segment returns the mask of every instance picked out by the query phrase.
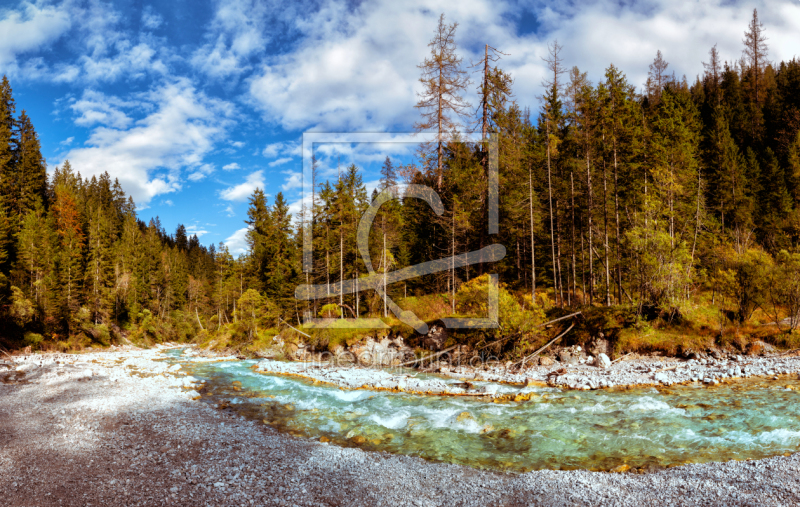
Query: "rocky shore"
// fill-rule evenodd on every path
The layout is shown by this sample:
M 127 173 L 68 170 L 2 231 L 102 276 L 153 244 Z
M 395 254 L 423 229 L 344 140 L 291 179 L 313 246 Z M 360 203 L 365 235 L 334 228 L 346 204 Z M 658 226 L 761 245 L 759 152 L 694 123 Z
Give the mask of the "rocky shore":
M 454 465 L 432 463 L 408 456 L 366 452 L 284 435 L 257 421 L 246 420 L 231 411 L 218 409 L 198 398 L 198 380 L 163 361 L 161 350 L 129 350 L 76 355 L 35 355 L 0 358 L 0 504 L 9 506 L 90 505 L 118 506 L 185 505 L 421 505 L 800 505 L 800 454 L 763 460 L 687 465 L 641 475 L 571 471 L 540 471 L 517 475 L 495 473 Z M 736 363 L 744 372 L 774 374 L 796 367 L 795 358 L 763 358 Z M 653 372 L 636 371 L 622 361 L 608 371 L 652 379 Z M 727 364 L 702 365 L 704 374 L 730 370 Z M 693 367 L 668 371 L 687 376 L 700 369 Z
M 748 356 L 738 355 L 685 359 L 650 357 L 626 359 L 611 363 L 605 354 L 599 355 L 597 360 L 589 362 L 564 362 L 542 361 L 540 365 L 521 368 L 508 364 L 489 363 L 476 367 L 439 362 L 427 366 L 426 370 L 452 378 L 452 383 L 438 378 L 416 379 L 414 372 L 353 365 L 340 365 L 336 361 L 320 362 L 288 362 L 261 360 L 254 370 L 262 373 L 292 375 L 351 389 L 359 388 L 396 390 L 420 394 L 443 395 L 468 395 L 507 396 L 510 390 L 484 383 L 497 383 L 520 386 L 542 385 L 581 390 L 645 386 L 669 386 L 694 383 L 699 385 L 712 386 L 739 379 L 756 377 L 775 378 L 779 376 L 800 374 L 800 355 L 782 355 L 774 353 L 766 356 Z

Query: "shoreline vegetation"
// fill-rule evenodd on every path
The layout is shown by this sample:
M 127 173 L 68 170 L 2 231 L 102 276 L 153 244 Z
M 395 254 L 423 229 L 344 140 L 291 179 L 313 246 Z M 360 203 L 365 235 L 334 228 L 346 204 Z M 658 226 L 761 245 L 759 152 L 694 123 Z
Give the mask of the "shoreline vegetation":
M 438 136 L 405 164 L 385 158 L 378 187 L 369 197 L 359 166 L 338 167 L 337 177 L 323 178 L 324 161 L 313 160 L 312 197 L 294 217 L 282 192 L 269 201 L 262 188 L 249 197 L 247 253 L 235 259 L 224 244 L 205 246 L 182 225 L 169 234 L 157 219 L 140 220 L 134 202 L 107 173 L 86 178 L 66 160 L 49 175 L 34 126 L 24 110 L 18 113 L 9 79 L 2 77 L 0 100 L 0 350 L 65 352 L 128 344 L 145 346 L 174 341 L 254 357 L 301 359 L 360 354 L 385 340 L 402 343 L 386 366 L 418 361 L 422 357 L 441 353 L 440 367 L 472 361 L 540 365 L 598 364 L 635 354 L 705 361 L 800 349 L 800 214 L 800 60 L 770 62 L 756 10 L 744 37 L 744 58 L 724 60 L 714 45 L 695 80 L 675 77 L 659 50 L 641 92 L 628 82 L 621 70 L 611 65 L 597 84 L 562 60 L 560 44 L 551 43 L 541 109 L 534 113 L 513 95 L 513 79 L 487 50 L 483 71 L 469 77 L 458 55 L 457 26 L 441 17 L 421 68 L 418 129 Z M 359 253 L 359 239 L 364 241 L 379 275 L 499 243 L 508 255 L 490 265 L 463 266 L 384 286 L 383 290 L 401 309 L 413 312 L 430 330 L 422 336 L 393 316 L 378 291 L 339 295 L 343 282 L 365 277 L 370 271 Z M 499 233 L 487 235 L 488 154 L 481 143 L 463 142 L 454 132 L 473 123 L 498 139 Z M 447 317 L 485 318 L 490 271 L 500 279 L 497 329 L 451 330 L 442 324 Z M 445 211 L 438 215 L 419 199 L 403 197 L 408 184 L 435 188 Z M 369 237 L 358 238 L 358 220 L 381 194 L 392 197 L 377 210 Z M 345 329 L 336 319 L 356 317 L 381 320 L 384 330 Z M 303 284 L 326 288 L 324 297 L 298 302 L 294 290 Z M 313 231 L 311 270 L 302 271 L 303 228 Z M 482 104 L 476 117 L 462 95 L 475 84 Z M 309 316 L 333 321 L 328 327 L 304 325 Z

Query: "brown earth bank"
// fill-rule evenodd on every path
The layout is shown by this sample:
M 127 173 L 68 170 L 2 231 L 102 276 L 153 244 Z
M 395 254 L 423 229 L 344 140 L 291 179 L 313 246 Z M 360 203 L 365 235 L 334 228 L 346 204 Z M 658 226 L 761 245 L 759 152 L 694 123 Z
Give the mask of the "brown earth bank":
M 414 457 L 368 452 L 288 436 L 197 399 L 198 381 L 162 361 L 159 350 L 132 350 L 74 355 L 29 355 L 3 359 L 0 372 L 5 372 L 0 389 L 0 504 L 9 506 L 292 505 L 684 505 L 800 505 L 800 454 L 754 461 L 686 465 L 643 475 L 569 471 L 540 471 L 517 475 L 494 473 L 461 466 L 426 462 Z

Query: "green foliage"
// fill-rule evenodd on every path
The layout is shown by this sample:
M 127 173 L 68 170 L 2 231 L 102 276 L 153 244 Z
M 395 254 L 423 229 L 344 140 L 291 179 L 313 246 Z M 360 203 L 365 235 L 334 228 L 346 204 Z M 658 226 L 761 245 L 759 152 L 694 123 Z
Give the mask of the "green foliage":
M 329 303 L 324 305 L 319 311 L 319 316 L 323 318 L 338 318 L 342 316 L 342 309 L 338 305 L 333 303 Z
M 736 258 L 733 263 L 735 272 L 735 291 L 732 295 L 738 304 L 738 316 L 740 323 L 748 320 L 756 309 L 766 304 L 768 276 L 772 264 L 772 260 L 769 255 L 759 249 L 749 249 Z
M 12 293 L 10 306 L 8 311 L 10 315 L 20 327 L 23 327 L 33 319 L 35 314 L 35 308 L 33 304 L 18 287 L 12 285 L 11 289 Z
M 34 350 L 39 350 L 40 346 L 45 338 L 40 334 L 34 333 L 29 331 L 25 333 L 23 343 L 25 346 L 29 346 Z
M 536 325 L 544 321 L 544 312 L 538 306 L 528 310 L 523 310 L 522 306 L 513 295 L 509 293 L 504 284 L 498 284 L 498 313 L 499 323 L 502 329 L 511 330 L 521 333 L 530 333 Z M 487 273 L 461 285 L 456 297 L 458 311 L 463 315 L 481 318 L 487 318 L 489 309 L 488 302 L 490 279 Z
M 685 242 L 681 241 L 676 243 L 668 231 L 655 229 L 656 223 L 653 228 L 638 226 L 631 228 L 627 233 L 627 240 L 630 247 L 637 260 L 635 273 L 642 304 L 648 304 L 657 307 L 670 307 L 678 305 L 686 289 L 690 274 L 690 252 Z
M 775 264 L 769 270 L 765 285 L 772 312 L 772 316 L 779 326 L 790 332 L 800 327 L 800 253 L 791 253 L 783 250 L 778 253 Z M 785 310 L 788 322 L 785 326 L 781 324 L 780 312 Z

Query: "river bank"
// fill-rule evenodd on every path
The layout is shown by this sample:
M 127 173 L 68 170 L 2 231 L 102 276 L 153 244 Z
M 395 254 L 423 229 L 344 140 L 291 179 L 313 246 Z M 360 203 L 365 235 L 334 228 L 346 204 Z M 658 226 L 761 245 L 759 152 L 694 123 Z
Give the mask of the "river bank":
M 412 457 L 345 448 L 282 434 L 259 422 L 245 419 L 228 410 L 217 409 L 199 399 L 199 380 L 164 362 L 160 350 L 130 350 L 74 355 L 15 356 L 7 368 L 0 367 L 0 451 L 0 497 L 5 505 L 566 505 L 788 505 L 800 503 L 800 455 L 759 460 L 681 466 L 642 475 L 567 471 L 539 471 L 516 475 L 482 471 L 462 466 L 433 463 Z
M 800 374 L 800 357 L 775 354 L 770 356 L 758 357 L 736 355 L 729 358 L 688 359 L 646 357 L 620 361 L 603 367 L 581 364 L 556 364 L 514 368 L 493 364 L 486 364 L 479 367 L 446 365 L 435 369 L 440 375 L 452 378 L 454 382 L 446 382 L 441 379 L 417 379 L 412 372 L 395 369 L 366 368 L 353 365 L 340 365 L 335 362 L 288 362 L 269 360 L 260 360 L 255 370 L 262 373 L 292 375 L 351 389 L 363 388 L 396 390 L 419 394 L 442 395 L 509 395 L 484 384 L 492 382 L 521 386 L 542 385 L 581 390 L 609 388 L 654 386 L 661 387 L 695 383 L 699 385 L 712 386 L 747 378 L 770 378 Z

